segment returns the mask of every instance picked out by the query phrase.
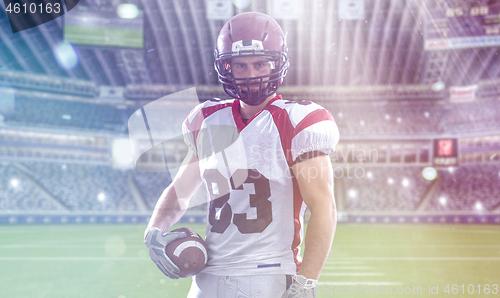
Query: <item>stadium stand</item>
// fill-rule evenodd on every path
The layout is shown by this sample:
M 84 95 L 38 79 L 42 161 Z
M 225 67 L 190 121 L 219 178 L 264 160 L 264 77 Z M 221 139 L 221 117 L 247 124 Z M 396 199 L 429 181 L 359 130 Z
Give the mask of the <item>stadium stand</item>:
M 77 211 L 104 211 L 108 212 L 139 211 L 132 197 L 127 181 L 130 177 L 135 182 L 147 206 L 151 210 L 164 189 L 171 183 L 170 175 L 166 173 L 154 173 L 137 170 L 116 170 L 109 166 L 68 163 L 40 162 L 24 162 L 19 164 L 9 163 L 3 163 L 0 167 L 1 178 L 0 183 L 0 211 L 56 211 L 60 210 Z M 51 201 L 50 196 L 60 202 L 61 207 Z M 195 210 L 205 210 L 206 206 L 198 207 Z
M 490 131 L 500 128 L 500 122 L 498 116 L 498 112 L 500 109 L 500 102 L 496 101 L 485 101 L 483 102 L 474 102 L 455 104 L 451 106 L 450 111 L 445 120 L 444 127 L 447 132 L 452 132 L 456 133 L 465 132 Z
M 469 165 L 463 165 L 458 168 L 451 170 L 440 170 L 439 175 L 444 178 L 443 182 L 430 203 L 428 207 L 428 211 L 492 211 L 500 206 L 500 190 L 498 186 L 500 178 L 500 165 L 496 164 L 473 164 Z
M 96 165 L 68 163 L 34 161 L 21 163 L 33 181 L 20 174 L 19 170 L 8 164 L 1 165 L 0 210 L 63 210 L 40 189 L 44 189 L 70 211 L 135 211 L 139 209 L 132 196 L 128 184 L 131 178 L 137 187 L 147 208 L 151 209 L 161 193 L 172 179 L 166 173 L 148 173 L 137 170 L 117 170 L 108 165 Z M 443 133 L 451 133 L 492 131 L 500 127 L 496 114 L 500 107 L 500 101 L 484 100 L 479 102 L 442 105 L 414 105 L 402 103 L 352 104 L 323 105 L 333 113 L 343 137 L 353 136 L 360 138 L 376 136 L 433 138 Z M 431 183 L 421 177 L 421 166 L 385 166 L 365 166 L 365 176 L 361 178 L 342 178 L 345 183 L 345 211 L 351 212 L 364 211 L 382 212 L 391 211 L 415 211 Z M 115 106 L 24 97 L 17 97 L 15 114 L 6 116 L 5 123 L 43 128 L 61 128 L 71 131 L 104 131 L 121 134 L 126 133 L 128 117 L 140 107 L 134 106 L 119 108 Z M 452 173 L 440 169 L 440 176 L 443 180 L 424 211 L 491 211 L 500 208 L 500 191 L 494 186 L 498 183 L 500 167 L 495 161 L 490 164 L 464 164 Z M 32 139 L 9 134 L 0 135 L 0 142 L 27 142 Z M 498 142 L 489 143 L 485 141 L 481 150 L 492 150 L 498 147 Z M 91 147 L 108 148 L 108 143 L 96 143 Z M 64 142 L 60 145 L 91 146 L 86 144 Z M 462 148 L 474 153 L 476 146 L 469 148 L 465 144 Z M 201 211 L 206 205 L 195 208 Z M 171 126 L 180 124 L 172 122 Z
M 40 91 L 47 91 L 55 93 L 79 95 L 77 96 L 93 97 L 97 95 L 98 91 L 95 83 L 82 80 L 69 79 L 61 76 L 57 77 L 54 77 L 37 74 L 32 74 L 23 72 L 0 70 L 0 85 L 18 88 L 21 89 L 26 89 Z
M 165 188 L 165 187 L 169 185 L 172 179 L 169 174 L 165 173 L 158 173 L 144 172 L 136 169 L 133 173 L 134 180 L 138 187 L 144 199 L 150 208 L 151 210 Z
M 421 168 L 417 167 L 371 167 L 365 169 L 365 175 L 361 175 L 362 171 L 356 171 L 358 175 L 351 174 L 350 176 L 345 175 L 343 178 L 345 186 L 345 203 L 346 211 L 411 211 L 415 209 L 422 198 L 430 182 L 422 178 L 421 172 Z
M 425 137 L 445 133 L 478 132 L 500 130 L 500 123 L 496 116 L 496 111 L 500 110 L 500 102 L 487 99 L 470 103 L 457 103 L 440 105 L 424 103 L 415 104 L 401 101 L 355 102 L 351 103 L 339 102 L 317 102 L 330 111 L 335 119 L 343 136 L 352 136 L 359 137 L 376 135 L 381 136 L 404 136 L 408 135 Z M 21 96 L 17 96 L 15 113 L 8 115 L 4 115 L 4 122 L 13 125 L 35 126 L 40 127 L 113 132 L 126 133 L 128 120 L 132 113 L 140 109 L 142 105 L 127 105 L 97 104 Z M 175 113 L 171 125 L 180 125 L 178 118 L 183 118 Z
M 20 125 L 35 125 L 38 127 L 43 127 L 69 129 L 82 129 L 98 131 L 124 132 L 128 116 L 125 111 L 110 105 L 100 105 L 77 102 L 61 101 L 57 101 L 44 99 L 23 97 L 18 97 L 16 103 L 16 112 L 12 115 L 5 117 L 5 122 L 9 124 Z
M 142 195 L 144 200 L 148 205 L 152 209 L 153 209 L 158 199 L 162 193 L 165 188 L 171 183 L 171 179 L 170 174 L 164 173 L 159 173 L 145 172 L 138 170 L 132 172 L 134 180 L 140 191 Z M 207 210 L 206 198 L 206 194 L 204 191 L 204 186 L 202 185 L 199 190 L 191 199 L 190 204 L 189 211 L 198 211 L 203 212 Z
M 440 122 L 446 110 L 434 107 L 406 107 L 397 105 L 386 107 L 361 105 L 338 106 L 327 107 L 331 112 L 337 123 L 342 134 L 352 136 L 381 135 L 405 135 L 409 134 L 422 136 L 441 132 Z
M 123 171 L 100 165 L 68 164 L 44 162 L 24 162 L 17 165 L 6 163 L 0 164 L 0 211 L 62 211 L 95 212 L 130 212 L 139 211 L 126 182 L 131 178 L 137 186 L 147 206 L 151 210 L 162 192 L 171 180 L 170 175 L 165 173 L 149 173 L 136 170 Z M 345 184 L 345 212 L 380 212 L 415 211 L 432 182 L 422 178 L 420 167 L 367 167 L 360 171 L 340 178 Z M 473 212 L 492 211 L 500 207 L 500 191 L 497 186 L 500 178 L 500 164 L 470 164 L 451 170 L 445 169 L 439 170 L 439 176 L 443 181 L 431 199 L 425 211 L 434 212 L 448 212 L 452 211 Z M 204 211 L 207 204 L 201 204 L 189 210 L 196 211 Z M 51 197 L 60 202 L 58 205 Z
M 0 164 L 0 210 L 14 210 L 23 211 L 46 210 L 54 211 L 62 209 L 47 198 L 41 190 L 36 187 L 18 171 L 13 167 L 7 164 Z
M 36 181 L 56 198 L 60 200 L 69 210 L 88 211 L 133 211 L 137 209 L 126 184 L 127 173 L 123 171 L 115 170 L 108 166 L 91 165 L 81 164 L 67 164 L 36 162 L 31 162 L 22 164 L 28 170 L 32 177 Z

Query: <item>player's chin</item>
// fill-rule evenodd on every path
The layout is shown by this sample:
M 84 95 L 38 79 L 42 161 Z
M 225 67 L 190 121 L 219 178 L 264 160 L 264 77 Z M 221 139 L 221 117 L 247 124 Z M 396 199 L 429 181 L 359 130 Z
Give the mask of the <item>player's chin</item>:
M 259 97 L 259 89 L 253 90 L 251 89 L 249 93 L 247 90 L 240 90 L 243 98 L 255 98 Z
M 267 88 L 267 84 L 263 84 L 261 89 L 260 85 L 261 84 L 253 84 L 248 87 L 246 86 L 240 86 L 239 88 L 241 93 L 245 95 L 249 93 L 249 90 L 251 94 L 256 94 L 261 90 L 263 91 L 264 90 Z

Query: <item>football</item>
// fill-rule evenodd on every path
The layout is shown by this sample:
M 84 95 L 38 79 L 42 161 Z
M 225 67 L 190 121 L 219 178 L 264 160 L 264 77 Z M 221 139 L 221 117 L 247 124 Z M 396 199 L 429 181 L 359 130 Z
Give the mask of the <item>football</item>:
M 173 263 L 179 267 L 180 270 L 179 277 L 190 277 L 199 273 L 206 265 L 208 258 L 206 245 L 202 237 L 189 227 L 183 227 L 170 232 L 186 232 L 186 237 L 172 241 L 167 245 L 165 249 L 167 256 L 171 259 Z

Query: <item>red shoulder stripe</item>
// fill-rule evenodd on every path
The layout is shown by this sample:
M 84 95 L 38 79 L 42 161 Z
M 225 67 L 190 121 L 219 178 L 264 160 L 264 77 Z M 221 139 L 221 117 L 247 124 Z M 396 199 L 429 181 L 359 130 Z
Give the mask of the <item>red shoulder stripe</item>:
M 299 132 L 312 125 L 319 122 L 324 121 L 330 120 L 335 122 L 330 112 L 324 109 L 320 109 L 313 111 L 310 113 L 296 125 L 293 135 L 294 136 L 298 134 Z
M 282 147 L 287 161 L 290 166 L 293 163 L 291 151 L 291 142 L 294 135 L 294 128 L 289 118 L 288 114 L 286 110 L 273 105 L 268 105 L 267 109 L 271 114 L 279 132 L 281 140 Z

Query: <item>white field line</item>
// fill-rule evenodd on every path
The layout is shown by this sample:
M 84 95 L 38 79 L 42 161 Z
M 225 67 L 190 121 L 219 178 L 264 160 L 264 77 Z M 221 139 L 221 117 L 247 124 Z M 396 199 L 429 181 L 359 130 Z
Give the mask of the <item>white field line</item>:
M 370 257 L 366 258 L 356 258 L 356 260 L 377 261 L 389 261 L 393 260 L 398 261 L 500 261 L 500 257 Z M 57 261 L 66 261 L 64 260 L 73 261 L 98 260 L 149 260 L 149 258 L 125 257 L 116 258 L 110 257 L 0 257 L 0 261 L 10 261 L 37 260 L 48 261 L 52 260 Z M 343 273 L 335 273 L 331 275 L 338 275 Z M 326 272 L 321 275 L 328 275 Z M 330 265 L 333 262 L 329 262 Z M 333 267 L 334 270 L 337 267 Z
M 320 282 L 318 283 L 318 287 L 323 286 L 321 285 L 332 286 L 341 286 L 345 285 L 349 286 L 350 285 L 355 286 L 359 285 L 370 286 L 391 285 L 402 285 L 402 283 L 394 282 L 379 282 L 361 281 L 358 281 L 354 282 Z
M 366 270 L 373 269 L 373 267 L 361 266 L 324 266 L 324 269 L 333 270 Z
M 363 272 L 355 273 L 349 273 L 339 272 L 336 272 L 332 273 L 322 273 L 321 276 L 383 276 L 386 274 L 380 273 Z
M 486 245 L 421 245 L 415 244 L 417 245 L 374 245 L 368 246 L 371 248 L 369 249 L 380 248 L 400 248 L 398 247 L 404 248 L 408 247 L 415 248 L 426 248 L 424 247 L 433 248 L 500 248 L 500 244 Z M 369 245 L 364 244 L 366 245 L 338 245 L 335 247 L 340 248 L 365 248 Z
M 0 233 L 16 234 L 17 233 L 36 233 L 41 230 L 46 232 L 48 228 L 55 232 L 78 231 L 82 230 L 87 231 L 92 229 L 99 230 L 102 226 L 102 228 L 109 227 L 114 227 L 111 225 L 106 226 L 99 224 L 91 225 L 93 224 L 73 224 L 69 225 L 34 225 L 16 226 L 12 226 L 4 225 L 0 226 Z M 144 225 L 143 231 L 147 228 L 145 223 Z M 116 228 L 120 225 L 115 225 Z M 117 229 L 118 231 L 122 229 Z
M 363 285 L 368 287 L 373 286 L 384 286 L 401 285 L 401 283 L 395 282 L 371 282 L 367 281 L 357 282 L 340 282 L 337 281 L 333 282 L 318 282 L 318 289 L 325 289 L 325 287 L 342 286 L 350 286 L 354 284 L 357 285 Z M 360 272 L 353 273 L 323 272 L 319 278 L 323 280 L 325 276 L 327 280 L 333 277 L 335 279 L 342 276 L 344 277 L 369 276 L 384 276 L 384 273 L 378 273 Z M 354 261 L 353 263 L 357 263 L 358 266 L 340 266 L 331 265 L 331 264 L 337 262 L 335 260 L 328 262 L 324 269 L 331 270 L 370 270 L 374 267 L 364 266 L 359 266 L 365 264 L 365 262 Z M 348 263 L 352 261 L 341 261 L 338 263 Z
M 32 247 L 47 245 L 65 244 L 84 243 L 104 243 L 110 238 L 114 236 L 115 235 L 111 235 L 107 237 L 98 238 L 98 239 L 94 238 L 74 239 L 75 238 L 62 239 L 46 241 L 35 242 L 30 244 L 28 244 L 34 246 Z M 136 239 L 140 239 L 137 241 L 141 241 L 143 239 L 136 237 L 130 237 L 125 236 L 125 237 L 120 236 L 120 238 L 125 239 L 129 239 L 131 238 Z M 13 245 L 25 245 L 23 244 L 9 244 L 6 246 Z M 5 246 L 2 244 L 0 244 L 0 246 Z
M 64 236 L 72 237 L 70 236 L 78 236 L 82 229 L 84 231 L 87 233 L 90 228 L 82 225 L 80 226 L 76 226 L 73 228 L 66 227 L 62 227 L 59 229 L 52 231 L 55 233 L 60 233 Z M 16 229 L 6 230 L 8 229 L 2 230 L 0 227 L 0 234 L 32 234 L 36 236 L 48 230 L 41 230 L 31 227 L 31 229 L 27 228 L 28 229 Z M 118 231 L 109 231 L 106 235 L 99 231 L 99 234 L 93 236 L 99 237 L 103 238 L 115 235 L 119 235 L 123 238 L 133 238 L 142 237 L 143 232 L 138 231 L 137 235 L 126 232 L 122 232 L 117 230 Z
M 67 245 L 47 244 L 37 245 L 33 244 L 29 245 L 0 245 L 0 249 L 7 249 L 28 248 L 93 248 L 114 247 L 141 248 L 145 248 L 147 247 L 143 244 L 141 245 L 137 244 L 127 245 L 129 244 L 121 245 L 108 245 L 104 242 L 100 245 Z
M 362 262 L 356 261 L 327 261 L 327 265 L 334 264 L 359 264 Z
M 11 234 L 32 233 L 32 234 L 36 231 L 33 229 L 29 230 L 25 229 L 11 229 L 13 230 L 0 229 L 0 234 Z
M 487 233 L 500 234 L 500 231 L 496 230 L 450 230 L 450 232 L 467 233 Z
M 353 260 L 372 261 L 500 261 L 500 257 L 360 257 L 356 258 L 352 258 Z
M 0 261 L 149 261 L 149 258 L 129 257 L 0 257 Z
M 90 247 L 93 245 L 57 245 L 57 243 L 61 243 L 68 242 L 72 243 L 79 242 L 85 243 L 94 242 L 104 242 L 108 239 L 69 239 L 63 240 L 45 241 L 40 243 L 28 244 L 8 244 L 4 245 L 0 244 L 0 248 L 7 248 L 30 247 Z M 372 246 L 369 248 L 384 248 L 407 247 L 416 247 L 423 248 L 421 247 L 440 248 L 500 248 L 500 245 L 398 245 L 400 246 L 392 245 L 380 246 Z M 333 264 L 359 264 L 359 262 L 354 262 L 348 261 L 342 262 L 327 262 Z M 344 246 L 340 245 L 343 247 L 359 247 L 366 248 L 366 245 L 360 245 L 358 246 L 354 245 Z M 131 237 L 121 237 L 122 239 L 126 239 Z M 126 245 L 129 246 L 140 246 L 138 245 Z

